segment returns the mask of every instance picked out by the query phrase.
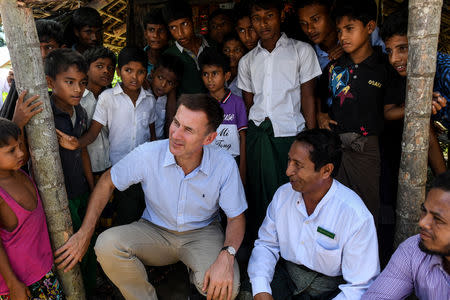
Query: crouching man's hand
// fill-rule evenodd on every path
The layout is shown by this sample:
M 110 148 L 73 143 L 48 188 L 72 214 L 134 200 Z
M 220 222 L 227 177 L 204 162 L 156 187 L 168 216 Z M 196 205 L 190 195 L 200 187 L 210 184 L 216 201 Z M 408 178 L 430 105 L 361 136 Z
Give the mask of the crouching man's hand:
M 233 288 L 234 264 L 234 257 L 226 251 L 221 251 L 218 256 L 216 260 L 210 267 L 205 274 L 203 285 L 203 291 L 207 293 L 207 300 L 217 299 L 224 300 L 230 300 L 232 296 Z

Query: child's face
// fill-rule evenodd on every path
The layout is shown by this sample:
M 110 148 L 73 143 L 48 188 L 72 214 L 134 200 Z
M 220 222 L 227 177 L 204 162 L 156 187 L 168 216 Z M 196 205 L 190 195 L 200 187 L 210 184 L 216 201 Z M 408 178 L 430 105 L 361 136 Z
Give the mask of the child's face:
M 236 30 L 240 39 L 245 46 L 248 50 L 252 50 L 257 44 L 259 38 L 252 25 L 249 17 L 245 17 L 238 20 L 236 26 Z
M 223 53 L 230 58 L 230 67 L 237 67 L 240 59 L 241 59 L 244 54 L 244 50 L 243 45 L 240 41 L 234 40 L 230 40 L 226 42 L 225 41 L 223 48 Z
M 210 33 L 209 31 L 210 38 L 219 43 L 222 43 L 225 35 L 231 32 L 232 28 L 232 24 L 228 17 L 224 15 L 216 15 L 211 21 L 209 25 Z
M 12 137 L 10 137 L 6 146 L 0 147 L 0 170 L 18 170 L 24 163 L 24 152 L 20 149 L 18 141 Z
M 153 93 L 156 97 L 160 97 L 167 94 L 177 86 L 177 77 L 175 73 L 166 68 L 162 67 L 158 67 L 157 69 L 152 70 L 152 75 L 151 86 Z
M 97 86 L 106 87 L 111 84 L 114 76 L 115 65 L 113 63 L 110 58 L 99 58 L 90 64 L 89 69 L 87 74 L 89 82 Z
M 79 104 L 83 94 L 88 82 L 87 74 L 80 71 L 75 65 L 71 65 L 66 71 L 58 73 L 54 79 L 48 76 L 47 77 L 48 84 L 52 91 L 53 95 L 57 97 L 63 102 L 71 106 L 75 106 Z
M 345 52 L 349 54 L 355 53 L 357 51 L 362 48 L 365 44 L 370 43 L 370 35 L 375 27 L 373 21 L 368 22 L 365 26 L 361 21 L 352 19 L 344 15 L 337 23 L 337 29 L 338 37 L 340 44 Z
M 168 34 L 167 30 L 165 26 L 161 24 L 147 24 L 144 33 L 145 39 L 146 37 L 147 44 L 150 48 L 155 50 L 159 50 L 167 46 L 168 42 Z
M 42 59 L 44 60 L 47 55 L 52 51 L 61 47 L 62 46 L 53 39 L 49 39 L 48 41 L 44 42 L 40 42 L 40 50 Z
M 322 5 L 314 4 L 313 5 L 309 5 L 299 9 L 298 12 L 298 16 L 300 25 L 303 31 L 313 43 L 318 44 L 322 43 L 326 38 L 336 30 L 334 25 L 330 17 L 329 13 L 328 8 Z
M 183 47 L 187 47 L 190 43 L 194 38 L 194 30 L 192 20 L 188 18 L 183 18 L 172 21 L 168 24 L 169 30 L 174 39 Z
M 389 61 L 390 63 L 401 76 L 406 76 L 407 74 L 406 70 L 407 66 L 408 54 L 408 41 L 407 36 L 403 35 L 395 35 L 385 40 L 386 51 L 388 55 Z
M 84 26 L 80 29 L 74 29 L 74 33 L 77 38 L 78 38 L 78 42 L 82 45 L 87 48 L 91 48 L 102 44 L 103 43 L 102 34 L 102 29 L 98 27 Z
M 212 65 L 205 65 L 202 69 L 202 79 L 204 83 L 204 84 L 210 93 L 215 93 L 225 88 L 225 82 L 230 79 L 230 72 L 224 73 L 223 69 L 221 67 Z
M 125 92 L 135 92 L 141 89 L 141 87 L 147 75 L 147 71 L 146 67 L 142 65 L 142 63 L 134 61 L 130 61 L 130 62 L 124 65 L 119 69 L 118 68 L 118 73 L 122 80 L 122 86 Z
M 276 40 L 280 37 L 281 19 L 280 12 L 275 8 L 268 9 L 264 9 L 257 7 L 253 6 L 251 13 L 251 20 L 253 27 L 258 35 L 262 41 L 271 40 Z

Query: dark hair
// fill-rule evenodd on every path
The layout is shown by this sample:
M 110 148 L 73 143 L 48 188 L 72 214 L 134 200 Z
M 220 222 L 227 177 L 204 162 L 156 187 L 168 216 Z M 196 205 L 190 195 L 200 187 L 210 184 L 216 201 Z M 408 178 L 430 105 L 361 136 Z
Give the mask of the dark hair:
M 64 33 L 62 25 L 56 21 L 43 19 L 38 19 L 35 23 L 38 36 L 39 40 L 42 43 L 46 43 L 51 41 L 49 40 L 54 40 L 61 47 L 64 43 Z
M 144 50 L 140 48 L 127 46 L 122 49 L 119 53 L 118 58 L 118 68 L 120 69 L 125 65 L 132 61 L 141 63 L 143 67 L 147 70 L 148 59 L 147 55 Z
M 435 188 L 440 189 L 446 192 L 450 192 L 450 171 L 447 171 L 439 175 L 432 181 L 430 189 L 431 188 Z
M 226 42 L 235 40 L 242 44 L 244 47 L 245 49 L 245 45 L 244 45 L 235 31 L 233 31 L 225 35 L 223 40 L 222 49 L 223 51 L 223 46 Z
M 266 10 L 271 9 L 277 9 L 280 14 L 281 14 L 283 7 L 283 2 L 278 0 L 251 0 L 249 6 L 249 15 L 251 15 L 251 11 L 252 11 L 254 7 L 258 7 L 257 8 Z
M 297 10 L 304 7 L 314 5 L 318 5 L 326 7 L 329 11 L 331 11 L 332 5 L 332 0 L 296 0 L 294 3 L 294 8 Z
M 362 22 L 364 26 L 368 24 L 371 20 L 376 22 L 377 16 L 377 8 L 376 3 L 372 0 L 338 0 L 332 12 L 332 17 L 337 23 L 341 18 L 346 17 L 353 20 L 358 20 Z
M 216 66 L 222 68 L 223 72 L 225 73 L 230 71 L 230 61 L 228 57 L 222 53 L 218 52 L 215 50 L 208 48 L 206 48 L 200 55 L 198 59 L 199 64 L 201 69 L 206 65 L 212 66 Z
M 73 28 L 80 29 L 85 26 L 95 27 L 99 28 L 103 28 L 103 22 L 101 17 L 99 13 L 96 9 L 89 7 L 82 7 L 75 10 L 72 17 L 72 22 Z
M 180 81 L 182 78 L 184 70 L 184 65 L 180 58 L 176 56 L 169 54 L 162 54 L 158 60 L 156 64 L 153 69 L 156 70 L 159 68 L 165 68 L 172 72 L 176 75 L 178 81 Z
M 162 11 L 163 18 L 166 24 L 168 25 L 172 21 L 184 18 L 192 19 L 192 9 L 190 5 L 186 2 L 183 0 L 169 0 L 163 8 Z
M 393 13 L 386 17 L 384 21 L 380 31 L 380 35 L 384 41 L 385 41 L 395 35 L 403 36 L 407 36 L 408 20 L 408 9 L 403 9 Z
M 116 56 L 114 52 L 107 48 L 102 46 L 98 47 L 90 48 L 83 53 L 83 57 L 84 57 L 89 68 L 91 64 L 92 63 L 101 58 L 109 58 L 114 66 L 115 68 L 117 61 Z
M 9 144 L 9 139 L 12 138 L 16 140 L 18 140 L 21 131 L 17 125 L 13 122 L 5 118 L 0 118 L 0 147 L 3 147 Z
M 236 26 L 237 21 L 238 21 L 246 17 L 249 17 L 250 19 L 250 11 L 249 2 L 247 1 L 242 1 L 240 2 L 235 4 L 234 8 L 233 9 L 234 22 Z
M 67 71 L 70 66 L 76 66 L 80 72 L 87 73 L 88 67 L 85 60 L 83 56 L 77 52 L 71 49 L 64 48 L 60 48 L 52 51 L 46 56 L 44 63 L 45 74 L 51 78 L 55 79 L 57 74 Z
M 148 24 L 166 25 L 165 21 L 164 20 L 161 8 L 156 8 L 158 9 L 154 9 L 145 15 L 143 19 L 143 27 L 145 31 Z
M 331 131 L 324 129 L 317 129 L 306 130 L 301 132 L 296 136 L 295 141 L 307 144 L 311 146 L 310 155 L 310 160 L 314 163 L 315 171 L 319 171 L 321 167 L 329 163 L 333 164 L 334 168 L 331 176 L 334 177 L 336 176 L 340 166 L 342 156 L 342 152 L 341 143 L 339 136 Z
M 209 15 L 208 21 L 208 25 L 210 23 L 212 19 L 218 16 L 222 15 L 226 17 L 231 23 L 232 21 L 232 17 L 231 10 L 227 9 L 227 10 L 219 8 L 215 10 Z
M 216 131 L 219 126 L 223 121 L 224 116 L 224 112 L 219 103 L 219 102 L 209 95 L 207 94 L 182 94 L 178 100 L 177 109 L 181 104 L 190 110 L 195 111 L 201 111 L 205 113 L 208 119 L 208 125 L 210 128 L 210 132 Z

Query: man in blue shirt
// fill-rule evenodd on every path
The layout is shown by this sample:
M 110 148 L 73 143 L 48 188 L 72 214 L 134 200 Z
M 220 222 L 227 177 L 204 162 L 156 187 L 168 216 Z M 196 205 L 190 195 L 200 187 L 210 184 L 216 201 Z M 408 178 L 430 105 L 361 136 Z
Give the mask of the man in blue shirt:
M 99 236 L 95 248 L 98 259 L 108 277 L 116 284 L 126 299 L 157 299 L 155 290 L 148 280 L 144 265 L 160 266 L 174 263 L 181 260 L 191 271 L 191 281 L 203 295 L 208 294 L 208 299 L 217 299 L 226 295 L 227 299 L 233 299 L 237 296 L 239 284 L 239 271 L 234 256 L 242 241 L 245 229 L 245 218 L 243 213 L 247 206 L 238 168 L 232 157 L 224 151 L 210 146 L 217 134 L 216 130 L 223 120 L 223 112 L 218 102 L 205 94 L 181 95 L 179 105 L 169 131 L 169 139 L 150 143 L 146 143 L 136 148 L 103 175 L 92 194 L 87 214 L 79 231 L 70 238 L 68 242 L 55 253 L 60 268 L 71 269 L 84 254 L 95 227 L 96 223 L 114 188 L 124 190 L 133 184 L 141 183 L 145 194 L 146 208 L 140 220 L 130 224 L 109 229 Z M 223 210 L 228 218 L 225 236 L 218 222 L 219 207 Z

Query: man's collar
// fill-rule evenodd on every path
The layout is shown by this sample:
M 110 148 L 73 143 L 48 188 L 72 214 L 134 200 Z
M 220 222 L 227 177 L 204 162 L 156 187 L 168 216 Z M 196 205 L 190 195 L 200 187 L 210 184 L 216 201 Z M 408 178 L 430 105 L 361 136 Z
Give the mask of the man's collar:
M 313 213 L 309 216 L 312 217 L 313 217 L 317 216 L 322 208 L 323 207 L 333 198 L 336 192 L 337 188 L 337 183 L 335 179 L 334 178 L 330 187 L 327 192 L 319 202 L 315 208 Z
M 373 51 L 371 55 L 357 65 L 365 65 L 369 67 L 369 68 L 373 68 L 378 64 L 380 63 L 382 58 L 382 54 L 380 50 L 380 47 L 373 47 Z M 353 64 L 355 64 L 354 63 L 349 54 L 345 53 L 339 58 L 338 59 L 338 63 L 345 66 L 349 66 Z
M 277 41 L 274 50 L 278 47 L 281 46 L 286 46 L 289 40 L 289 39 L 285 33 L 283 32 L 282 31 L 280 37 Z M 256 47 L 260 50 L 262 50 L 263 49 L 267 51 L 262 45 L 261 42 L 261 38 L 258 42 Z
M 198 169 L 206 175 L 210 174 L 211 164 L 209 157 L 211 149 L 207 146 L 203 146 L 202 160 L 198 168 Z M 167 142 L 167 148 L 163 164 L 163 168 L 172 165 L 177 164 L 174 156 L 170 151 L 170 144 L 169 146 L 170 141 L 168 139 Z
M 206 39 L 201 35 L 196 35 L 196 37 L 201 38 L 202 42 L 199 48 L 199 49 L 207 47 L 209 47 L 209 45 Z M 182 53 L 183 53 L 183 51 L 191 51 L 187 49 L 182 46 L 176 41 L 175 40 L 175 44 L 178 50 Z

